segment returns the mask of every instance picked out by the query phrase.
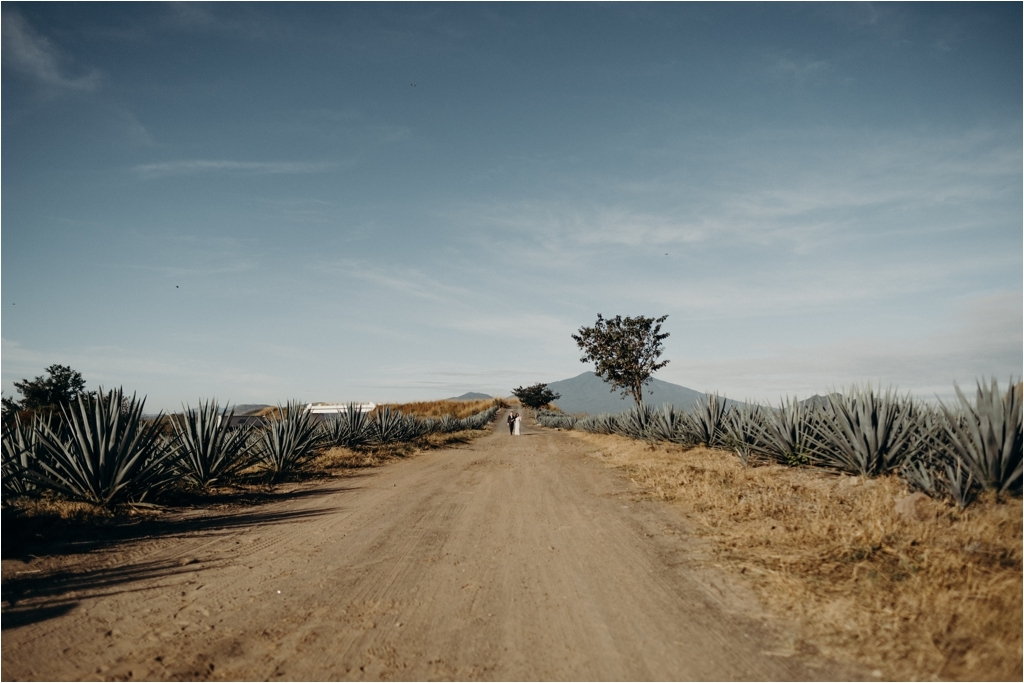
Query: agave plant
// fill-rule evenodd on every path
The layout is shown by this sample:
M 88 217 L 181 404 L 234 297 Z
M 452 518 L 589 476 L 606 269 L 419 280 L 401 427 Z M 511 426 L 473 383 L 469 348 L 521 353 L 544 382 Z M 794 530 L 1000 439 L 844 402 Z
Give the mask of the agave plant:
M 795 466 L 809 464 L 813 450 L 812 436 L 818 420 L 818 409 L 814 406 L 785 398 L 778 409 L 767 409 L 760 412 L 759 432 L 756 438 L 756 448 L 758 452 L 785 464 Z
M 1021 490 L 1022 470 L 1022 440 L 1021 386 L 1012 382 L 1004 395 L 1000 396 L 994 377 L 989 387 L 978 381 L 975 405 L 972 406 L 959 387 L 955 386 L 960 411 L 954 411 L 943 405 L 942 410 L 945 420 L 944 429 L 951 450 L 979 484 L 985 488 L 1003 492 L 1010 491 L 1017 493 Z
M 60 427 L 43 422 L 37 424 L 39 456 L 35 463 L 29 465 L 28 476 L 38 485 L 58 491 L 72 498 L 104 506 L 123 501 L 141 501 L 147 496 L 158 492 L 181 476 L 176 467 L 178 457 L 177 444 L 162 437 L 159 425 L 161 415 L 149 422 L 142 419 L 145 399 L 137 399 L 134 394 L 128 399 L 120 389 L 104 393 L 102 387 L 95 396 L 80 396 L 76 402 L 63 411 L 63 419 Z
M 361 411 L 357 403 L 350 403 L 345 411 L 331 416 L 324 425 L 324 442 L 332 446 L 353 447 L 364 444 L 370 439 L 369 428 L 369 419 L 368 414 Z
M 370 443 L 379 444 L 395 443 L 407 440 L 407 424 L 402 413 L 386 406 L 370 420 L 369 437 Z
M 809 437 L 816 446 L 816 461 L 820 464 L 843 471 L 864 476 L 875 476 L 897 470 L 909 452 L 907 448 L 914 434 L 915 407 L 910 399 L 900 399 L 892 390 L 878 394 L 869 387 L 865 388 L 854 387 L 844 394 L 830 394 L 826 409 L 820 411 L 817 429 Z
M 616 416 L 604 413 L 594 416 L 589 416 L 579 420 L 576 424 L 574 428 L 587 432 L 601 434 L 611 434 L 616 432 L 617 427 Z
M 288 402 L 285 407 L 278 406 L 279 418 L 269 422 L 258 434 L 259 457 L 267 471 L 275 478 L 293 469 L 316 450 L 321 445 L 322 435 L 311 415 L 305 408 L 304 404 L 297 402 Z
M 30 469 L 38 459 L 40 447 L 37 430 L 32 420 L 49 419 L 40 417 L 30 418 L 28 422 L 23 422 L 19 416 L 15 415 L 9 424 L 5 424 L 2 439 L 2 489 L 4 499 L 27 494 L 35 490 L 35 486 L 28 474 Z
M 472 415 L 464 420 L 464 428 L 476 430 L 486 429 L 488 425 L 492 422 L 498 410 L 497 406 L 495 406 L 476 414 Z
M 656 440 L 679 442 L 685 442 L 687 433 L 686 428 L 686 418 L 685 413 L 676 411 L 674 406 L 666 403 L 660 412 L 655 413 L 652 417 L 648 430 L 650 437 Z
M 907 458 L 899 471 L 900 476 L 912 490 L 920 491 L 934 498 L 949 498 L 962 509 L 967 507 L 977 496 L 980 488 L 970 472 L 957 457 L 937 451 L 922 456 Z
M 744 466 L 749 465 L 752 457 L 758 450 L 759 444 L 759 436 L 763 429 L 763 419 L 761 413 L 761 407 L 756 404 L 749 402 L 732 406 L 726 414 L 723 421 L 724 425 L 723 443 L 734 451 Z
M 401 441 L 410 441 L 425 435 L 430 431 L 431 425 L 425 420 L 421 420 L 415 415 L 408 415 L 403 417 L 402 434 Z M 462 428 L 462 420 L 455 420 L 456 424 L 456 431 Z
M 579 420 L 576 416 L 568 415 L 559 412 L 551 411 L 538 411 L 536 419 L 539 425 L 546 427 L 570 430 L 574 428 Z
M 438 430 L 443 433 L 449 433 L 461 430 L 462 428 L 462 421 L 449 414 L 445 414 L 440 419 L 438 423 Z
M 715 394 L 711 394 L 698 401 L 692 410 L 686 413 L 685 428 L 692 442 L 698 444 L 703 444 L 709 447 L 715 447 L 721 443 L 726 429 L 725 418 L 726 410 L 725 401 Z
M 616 422 L 616 433 L 625 436 L 636 439 L 651 440 L 655 438 L 651 432 L 651 426 L 656 417 L 657 413 L 654 409 L 646 405 L 638 405 L 619 415 Z
M 252 447 L 249 437 L 250 428 L 229 430 L 228 425 L 235 412 L 221 411 L 215 401 L 201 402 L 196 410 L 185 406 L 181 417 L 171 416 L 171 424 L 181 446 L 181 466 L 186 473 L 184 477 L 204 489 L 217 481 L 225 479 L 249 464 Z

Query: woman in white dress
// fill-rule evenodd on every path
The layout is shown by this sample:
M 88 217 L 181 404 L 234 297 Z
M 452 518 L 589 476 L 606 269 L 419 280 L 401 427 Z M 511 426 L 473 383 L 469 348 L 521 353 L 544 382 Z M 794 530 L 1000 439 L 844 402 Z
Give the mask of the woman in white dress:
M 516 437 L 520 435 L 520 430 L 521 416 L 516 412 L 514 420 L 514 426 L 513 433 Z

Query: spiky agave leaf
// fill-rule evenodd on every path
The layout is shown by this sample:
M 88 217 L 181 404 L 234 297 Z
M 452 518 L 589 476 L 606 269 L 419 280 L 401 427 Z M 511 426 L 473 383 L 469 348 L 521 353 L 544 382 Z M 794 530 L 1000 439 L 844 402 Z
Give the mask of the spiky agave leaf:
M 612 434 L 616 432 L 617 428 L 617 421 L 616 416 L 607 413 L 603 413 L 595 416 L 589 416 L 580 420 L 576 423 L 576 428 L 588 432 L 600 434 Z
M 989 387 L 978 381 L 975 403 L 973 407 L 958 386 L 954 384 L 960 411 L 954 411 L 943 405 L 942 410 L 946 420 L 944 425 L 949 444 L 955 454 L 982 487 L 1002 492 L 1009 491 L 1017 493 L 1021 490 L 1022 468 L 1022 439 L 1021 387 L 1011 381 L 1006 393 L 1000 397 L 997 381 L 993 378 Z
M 826 408 L 820 410 L 817 428 L 809 437 L 816 446 L 816 462 L 824 466 L 863 476 L 875 476 L 897 470 L 908 453 L 907 448 L 913 435 L 913 405 L 909 398 L 901 399 L 891 389 L 877 394 L 870 386 L 863 388 L 854 387 L 842 394 L 830 394 Z
M 323 429 L 325 443 L 333 446 L 354 447 L 367 443 L 370 438 L 370 431 L 369 427 L 370 419 L 368 414 L 361 411 L 358 403 L 349 403 L 345 411 L 331 416 L 324 424 Z
M 809 464 L 813 452 L 813 442 L 811 438 L 815 430 L 819 417 L 819 411 L 814 405 L 801 403 L 794 399 L 785 398 L 777 409 L 767 408 L 760 412 L 759 430 L 755 448 L 762 454 L 788 465 L 795 466 Z
M 554 411 L 538 411 L 536 419 L 539 424 L 544 427 L 570 430 L 575 428 L 579 420 L 576 416 L 566 414 Z
M 726 414 L 723 421 L 724 429 L 723 443 L 735 453 L 745 467 L 749 465 L 752 457 L 763 445 L 759 442 L 759 437 L 763 430 L 763 418 L 761 414 L 762 408 L 754 403 L 748 402 L 732 406 Z
M 73 498 L 104 506 L 123 501 L 140 501 L 170 484 L 181 475 L 175 466 L 178 458 L 177 444 L 162 437 L 159 425 L 161 415 L 147 423 L 142 417 L 145 399 L 138 400 L 134 394 L 128 399 L 120 389 L 104 393 L 102 387 L 95 396 L 80 396 L 76 403 L 62 411 L 63 418 L 61 426 L 57 428 L 44 422 L 37 424 L 41 455 L 28 474 L 37 484 L 60 492 Z
M 449 433 L 461 430 L 462 426 L 462 421 L 449 414 L 445 414 L 440 418 L 438 426 L 439 431 L 443 433 Z
M 934 498 L 949 498 L 961 508 L 965 508 L 977 497 L 980 487 L 950 444 L 946 430 L 947 417 L 940 410 L 918 402 L 913 404 L 913 417 L 909 420 L 912 428 L 906 449 L 907 453 L 899 470 L 899 476 L 914 490 L 921 491 Z M 958 414 L 955 418 L 964 424 L 964 417 Z
M 249 428 L 229 430 L 229 423 L 235 411 L 220 410 L 215 400 L 205 402 L 200 401 L 197 409 L 184 405 L 182 416 L 171 416 L 171 424 L 181 446 L 181 463 L 186 478 L 204 489 L 216 481 L 225 479 L 250 464 L 252 448 L 249 437 Z
M 433 417 L 424 417 L 421 421 L 425 434 L 429 434 L 438 433 L 440 430 L 440 424 L 439 420 Z
M 393 410 L 386 405 L 382 410 L 378 412 L 370 422 L 370 443 L 379 444 L 397 443 L 406 440 L 406 422 L 401 411 Z
M 27 421 L 23 421 L 17 413 L 11 422 L 3 426 L 2 445 L 2 490 L 5 501 L 8 497 L 27 495 L 37 488 L 27 473 L 39 458 L 41 448 L 35 421 L 40 420 L 51 421 L 52 415 L 30 417 Z
M 486 429 L 493 420 L 498 410 L 495 406 L 465 418 L 462 422 L 463 429 L 477 430 Z
M 634 406 L 634 407 L 618 416 L 616 423 L 616 433 L 636 439 L 651 440 L 655 438 L 651 432 L 651 426 L 658 412 L 646 405 Z
M 403 441 L 410 441 L 423 436 L 429 433 L 431 426 L 426 420 L 422 420 L 414 415 L 408 415 L 403 418 Z M 456 420 L 456 431 L 462 428 L 462 420 Z
M 651 437 L 656 440 L 676 442 L 684 442 L 686 433 L 685 426 L 686 421 L 685 413 L 677 411 L 670 403 L 662 406 L 662 410 L 653 414 L 648 430 Z
M 283 406 L 278 406 L 279 417 L 268 421 L 265 427 L 258 433 L 259 445 L 259 457 L 265 469 L 275 478 L 293 469 L 305 459 L 312 455 L 321 444 L 322 434 L 312 416 L 301 402 L 292 401 Z
M 725 401 L 716 394 L 709 394 L 698 400 L 694 407 L 685 414 L 685 428 L 689 435 L 689 440 L 696 444 L 703 444 L 710 448 L 720 444 L 725 434 L 725 416 L 726 412 Z

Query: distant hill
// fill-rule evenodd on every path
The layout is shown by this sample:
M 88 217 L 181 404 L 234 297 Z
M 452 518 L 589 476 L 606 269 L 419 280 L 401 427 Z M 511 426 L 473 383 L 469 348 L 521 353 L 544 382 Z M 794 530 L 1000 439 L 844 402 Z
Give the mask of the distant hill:
M 801 404 L 816 407 L 822 407 L 827 408 L 830 404 L 828 399 L 839 399 L 842 395 L 834 391 L 827 396 L 823 396 L 816 394 L 806 399 L 798 402 Z
M 631 397 L 623 398 L 619 391 L 611 391 L 612 387 L 592 372 L 586 372 L 572 378 L 548 383 L 548 388 L 562 396 L 553 403 L 563 411 L 570 414 L 582 413 L 595 414 L 605 413 L 616 414 L 630 409 L 636 404 Z M 659 408 L 666 403 L 682 409 L 690 409 L 701 399 L 705 397 L 705 393 L 653 378 L 650 384 L 645 387 L 643 400 L 646 405 Z M 737 402 L 727 399 L 727 406 Z
M 489 395 L 477 392 L 468 392 L 459 396 L 443 400 L 452 401 L 472 401 L 489 399 L 494 398 Z
M 232 407 L 236 416 L 251 415 L 259 412 L 264 409 L 274 407 L 266 404 L 239 404 Z

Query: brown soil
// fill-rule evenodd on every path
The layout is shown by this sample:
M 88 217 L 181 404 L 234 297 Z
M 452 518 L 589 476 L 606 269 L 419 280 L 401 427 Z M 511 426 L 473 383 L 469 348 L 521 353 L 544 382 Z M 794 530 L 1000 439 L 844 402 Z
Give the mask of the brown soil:
M 750 592 L 725 572 L 704 567 L 708 547 L 679 512 L 664 502 L 641 497 L 635 484 L 588 455 L 588 444 L 564 434 L 527 427 L 522 437 L 509 437 L 502 416 L 493 433 L 454 449 L 429 452 L 370 470 L 345 469 L 332 479 L 280 486 L 265 505 L 164 513 L 140 522 L 122 522 L 58 541 L 45 539 L 4 553 L 2 675 L 5 680 L 146 679 L 418 679 L 617 680 L 734 679 L 789 680 L 861 678 L 858 668 L 825 659 L 789 625 L 767 618 Z

